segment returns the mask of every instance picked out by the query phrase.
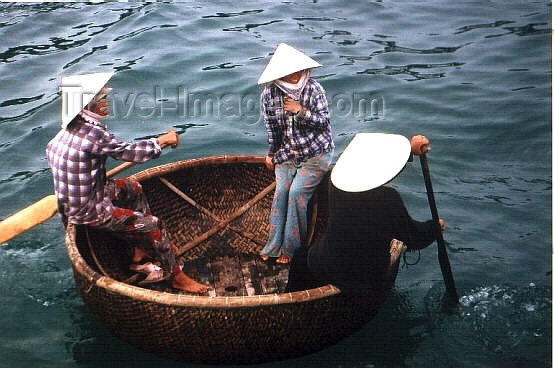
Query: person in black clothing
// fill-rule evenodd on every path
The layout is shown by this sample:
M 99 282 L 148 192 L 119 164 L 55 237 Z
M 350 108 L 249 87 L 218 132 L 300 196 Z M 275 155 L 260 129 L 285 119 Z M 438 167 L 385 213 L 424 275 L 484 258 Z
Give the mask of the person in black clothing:
M 437 230 L 444 231 L 445 223 L 440 219 L 437 227 L 432 220 L 420 222 L 411 218 L 398 192 L 393 188 L 382 186 L 362 192 L 348 192 L 337 189 L 329 179 L 329 221 L 326 232 L 310 247 L 300 247 L 292 260 L 286 292 L 290 292 L 308 289 L 330 283 L 338 287 L 344 294 L 363 294 L 372 293 L 372 286 L 381 284 L 386 276 L 390 257 L 390 245 L 393 238 L 402 241 L 409 250 L 423 249 L 437 239 Z M 424 136 L 414 136 L 412 140 L 412 153 L 418 155 L 430 151 L 429 142 Z

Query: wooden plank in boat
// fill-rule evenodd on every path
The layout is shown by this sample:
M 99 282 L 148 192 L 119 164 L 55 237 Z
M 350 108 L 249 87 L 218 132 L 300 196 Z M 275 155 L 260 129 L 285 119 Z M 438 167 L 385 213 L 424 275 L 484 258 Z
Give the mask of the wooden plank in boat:
M 217 257 L 211 261 L 211 268 L 213 279 L 213 286 L 215 289 L 217 296 L 243 296 L 247 294 L 244 284 L 242 273 L 242 268 L 239 259 L 234 256 L 224 256 L 222 257 Z
M 288 280 L 288 265 L 281 265 L 263 262 L 257 255 L 243 255 L 240 257 L 245 287 L 247 291 L 248 295 L 258 295 L 276 293 L 283 293 L 286 287 Z
M 244 286 L 248 296 L 258 295 L 262 293 L 261 289 L 258 275 L 258 271 L 256 263 L 255 258 L 251 256 L 242 256 L 240 260 Z
M 248 255 L 244 254 L 239 256 L 233 256 L 217 257 L 210 260 L 203 258 L 192 261 L 185 262 L 183 271 L 189 276 L 202 283 L 210 286 L 209 296 L 239 296 L 246 295 L 250 296 L 277 293 L 283 293 L 285 289 L 288 279 L 288 266 L 263 262 L 257 255 Z
M 277 287 L 279 293 L 284 293 L 284 291 L 288 282 L 289 269 L 288 266 L 282 265 L 274 266 L 276 270 L 275 280 Z
M 274 273 L 273 265 L 270 265 L 258 258 L 256 262 L 258 273 L 258 277 L 260 284 L 261 294 L 269 294 L 276 293 L 279 291 L 275 280 Z

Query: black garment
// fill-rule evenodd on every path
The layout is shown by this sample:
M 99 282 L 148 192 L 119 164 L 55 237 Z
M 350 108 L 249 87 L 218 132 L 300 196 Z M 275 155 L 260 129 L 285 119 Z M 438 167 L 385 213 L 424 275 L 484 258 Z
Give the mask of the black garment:
M 422 222 L 416 221 L 411 218 L 398 192 L 394 189 L 382 186 L 369 191 L 356 193 L 340 191 L 329 182 L 329 221 L 326 233 L 308 249 L 304 247 L 298 250 L 292 260 L 287 291 L 296 291 L 331 283 L 340 288 L 344 293 L 359 294 L 370 293 L 373 285 L 379 285 L 384 281 L 390 258 L 390 243 L 393 238 L 403 241 L 410 250 L 424 248 L 436 240 L 438 228 L 432 221 Z

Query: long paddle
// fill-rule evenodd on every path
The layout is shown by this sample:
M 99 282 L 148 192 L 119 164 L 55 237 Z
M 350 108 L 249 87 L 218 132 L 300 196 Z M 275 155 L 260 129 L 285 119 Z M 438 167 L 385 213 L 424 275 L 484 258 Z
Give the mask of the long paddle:
M 55 195 L 49 195 L 0 222 L 0 246 L 9 240 L 52 218 L 57 212 L 57 200 Z M 112 177 L 125 170 L 136 165 L 134 162 L 126 162 L 106 172 L 108 177 Z M 166 146 L 167 145 L 162 145 L 163 150 Z
M 447 293 L 453 302 L 458 303 L 458 298 L 447 252 L 444 240 L 441 231 L 438 231 L 437 243 L 438 245 L 438 257 L 441 270 L 445 284 Z M 426 189 L 433 220 L 437 227 L 439 227 L 439 218 L 433 191 L 429 169 L 426 154 L 424 153 L 419 156 L 425 182 Z

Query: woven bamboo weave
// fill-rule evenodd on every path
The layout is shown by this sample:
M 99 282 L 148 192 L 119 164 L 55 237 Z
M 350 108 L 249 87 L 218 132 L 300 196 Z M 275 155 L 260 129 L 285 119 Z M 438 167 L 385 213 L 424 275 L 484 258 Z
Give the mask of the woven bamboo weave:
M 170 359 L 193 362 L 216 363 L 256 363 L 285 359 L 317 351 L 335 343 L 359 329 L 373 318 L 382 305 L 395 279 L 398 263 L 395 257 L 387 283 L 376 288 L 377 292 L 372 298 L 345 296 L 333 285 L 291 293 L 228 297 L 199 296 L 141 288 L 122 282 L 131 275 L 128 270 L 131 248 L 108 233 L 89 231 L 89 238 L 84 228 L 71 225 L 66 229 L 66 245 L 72 265 L 77 286 L 85 303 L 93 313 L 112 333 L 135 347 Z M 217 226 L 219 220 L 228 218 L 273 182 L 274 174 L 263 166 L 263 156 L 219 156 L 176 162 L 145 170 L 132 176 L 142 184 L 154 214 L 161 219 L 175 245 L 180 248 Z M 203 241 L 183 253 L 185 261 L 235 254 L 257 254 L 267 238 L 269 229 L 268 220 L 273 194 L 272 190 L 241 215 Z M 316 240 L 323 230 L 327 219 L 326 187 L 318 191 L 317 219 L 313 229 Z M 202 211 L 181 198 L 158 178 L 165 178 L 207 211 Z

